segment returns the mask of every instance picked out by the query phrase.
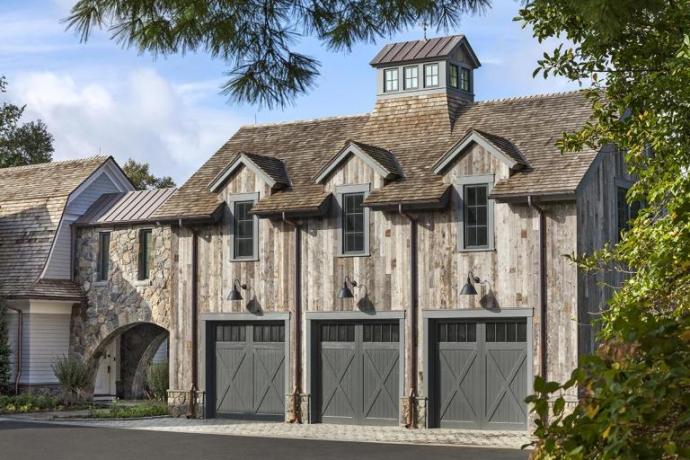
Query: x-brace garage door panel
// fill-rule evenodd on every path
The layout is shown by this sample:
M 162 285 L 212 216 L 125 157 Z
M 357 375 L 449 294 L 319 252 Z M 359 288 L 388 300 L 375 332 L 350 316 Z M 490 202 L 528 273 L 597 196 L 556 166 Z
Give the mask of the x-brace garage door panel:
M 283 323 L 220 323 L 215 326 L 214 397 L 214 407 L 216 416 L 245 417 L 258 417 L 265 416 L 279 418 L 284 415 L 285 373 L 285 333 Z
M 397 322 L 346 322 L 321 323 L 317 327 L 319 348 L 317 370 L 318 400 L 319 414 L 321 422 L 360 424 L 397 424 L 399 412 L 399 379 L 400 375 L 399 334 Z
M 524 400 L 527 395 L 527 345 L 525 320 L 485 321 L 440 320 L 435 323 L 432 334 L 433 371 L 432 407 L 435 426 L 448 427 L 497 429 L 525 429 L 527 421 L 527 408 Z

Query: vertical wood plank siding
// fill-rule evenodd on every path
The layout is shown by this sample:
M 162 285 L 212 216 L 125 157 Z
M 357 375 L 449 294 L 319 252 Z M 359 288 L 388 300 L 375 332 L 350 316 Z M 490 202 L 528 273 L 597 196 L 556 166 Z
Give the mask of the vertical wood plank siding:
M 470 252 L 459 251 L 457 246 L 459 202 L 457 193 L 452 193 L 450 208 L 444 211 L 415 213 L 419 221 L 419 309 L 481 309 L 534 308 L 534 374 L 539 370 L 539 348 L 543 339 L 539 335 L 539 234 L 537 213 L 526 204 L 495 203 L 495 250 Z M 338 257 L 338 210 L 334 199 L 328 217 L 304 219 L 302 250 L 302 303 L 304 312 L 405 310 L 410 304 L 409 269 L 410 225 L 408 219 L 393 212 L 369 212 L 370 255 L 361 257 Z M 230 261 L 229 219 L 226 211 L 221 224 L 199 228 L 199 314 L 210 312 L 246 312 L 250 300 L 264 312 L 288 312 L 293 308 L 294 278 L 293 268 L 294 240 L 293 228 L 281 221 L 261 219 L 259 225 L 259 257 L 257 261 Z M 547 218 L 547 233 L 549 333 L 549 379 L 563 379 L 568 377 L 578 358 L 577 305 L 577 269 L 564 257 L 578 251 L 576 202 L 543 204 Z M 177 265 L 177 313 L 170 353 L 176 374 L 170 388 L 188 389 L 190 380 L 188 363 L 191 344 L 189 308 L 191 287 L 191 229 L 181 228 L 176 231 L 179 239 Z M 450 184 L 461 176 L 494 174 L 494 182 L 509 177 L 507 165 L 475 145 L 447 171 L 444 180 Z M 326 180 L 325 189 L 335 194 L 337 186 L 370 183 L 372 190 L 383 186 L 383 180 L 357 157 L 351 157 Z M 227 181 L 219 196 L 227 200 L 232 194 L 258 192 L 262 198 L 270 193 L 269 187 L 245 167 Z M 489 283 L 476 286 L 480 294 L 475 297 L 461 296 L 460 292 L 469 270 Z M 225 298 L 235 277 L 248 286 L 241 302 L 230 302 Z M 338 299 L 336 293 L 347 275 L 361 286 L 354 289 L 355 299 Z M 424 369 L 423 362 L 427 349 L 423 335 L 423 321 L 418 322 L 418 370 Z M 424 372 L 418 372 L 419 388 L 423 388 Z M 302 376 L 304 385 L 312 372 L 306 369 Z M 303 342 L 303 356 L 308 344 Z

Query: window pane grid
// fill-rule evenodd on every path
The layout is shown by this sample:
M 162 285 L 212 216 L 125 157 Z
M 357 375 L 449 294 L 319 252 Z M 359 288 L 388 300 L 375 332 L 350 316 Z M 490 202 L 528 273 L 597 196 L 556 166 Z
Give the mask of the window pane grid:
M 152 266 L 153 255 L 152 246 L 152 229 L 142 229 L 139 233 L 139 259 L 138 280 L 145 280 L 150 278 L 150 270 Z
M 476 342 L 476 323 L 472 322 L 440 322 L 437 327 L 438 342 L 452 342 L 459 343 Z
M 481 185 L 469 185 L 464 187 L 463 202 L 464 200 L 464 248 L 479 248 L 488 246 L 488 187 L 485 183 Z
M 398 69 L 386 69 L 384 73 L 385 77 L 385 85 L 384 89 L 386 92 L 393 91 L 398 91 Z
M 516 343 L 526 342 L 527 333 L 525 321 L 505 321 L 503 322 L 487 322 L 485 326 L 485 338 L 486 342 L 493 342 Z
M 326 323 L 321 325 L 321 341 L 328 342 L 354 342 L 355 338 L 354 324 L 350 324 L 346 323 L 342 324 L 332 323 Z
M 107 280 L 109 271 L 109 259 L 110 237 L 110 232 L 99 232 L 99 249 L 97 261 L 97 281 L 103 281 Z
M 270 324 L 266 325 L 253 325 L 253 340 L 256 342 L 272 343 L 285 342 L 284 325 L 276 324 Z
M 450 86 L 454 88 L 458 88 L 459 84 L 458 66 L 453 64 L 450 64 L 449 69 L 449 82 Z
M 342 195 L 343 212 L 342 221 L 342 249 L 344 254 L 351 253 L 359 253 L 364 251 L 365 224 L 363 203 L 364 193 L 352 193 Z
M 406 67 L 403 69 L 404 77 L 404 89 L 414 89 L 418 88 L 418 67 Z
M 465 91 L 470 91 L 470 70 L 468 69 L 462 68 L 460 73 L 461 77 L 460 82 L 460 89 L 464 90 Z
M 234 203 L 234 212 L 233 229 L 234 245 L 233 249 L 235 258 L 250 258 L 254 256 L 254 217 L 249 213 L 254 203 L 251 201 L 243 201 Z
M 395 323 L 381 323 L 379 324 L 363 324 L 363 342 L 399 342 L 399 325 Z
M 428 64 L 424 66 L 425 87 L 433 87 L 439 85 L 439 71 L 438 64 Z

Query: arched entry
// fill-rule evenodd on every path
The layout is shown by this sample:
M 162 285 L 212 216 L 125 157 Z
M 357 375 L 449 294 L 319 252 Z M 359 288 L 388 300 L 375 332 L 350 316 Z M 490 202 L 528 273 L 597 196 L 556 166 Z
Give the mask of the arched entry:
M 132 324 L 116 329 L 103 340 L 96 349 L 90 362 L 90 370 L 94 399 L 112 399 L 116 397 L 122 399 L 140 399 L 146 397 L 146 376 L 147 370 L 154 357 L 162 345 L 166 344 L 169 337 L 168 331 L 159 325 L 141 322 Z

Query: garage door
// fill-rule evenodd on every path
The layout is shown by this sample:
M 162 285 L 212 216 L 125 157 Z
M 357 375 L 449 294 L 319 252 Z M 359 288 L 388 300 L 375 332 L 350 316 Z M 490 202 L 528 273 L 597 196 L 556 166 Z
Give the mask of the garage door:
M 526 320 L 492 321 L 453 321 L 436 321 L 432 337 L 434 360 L 433 374 L 434 386 L 432 396 L 435 425 L 442 427 L 486 428 L 493 429 L 525 429 L 527 421 L 527 408 L 524 400 L 527 395 L 527 355 Z
M 214 359 L 212 365 L 213 375 L 210 380 L 214 382 L 213 394 L 209 395 L 213 400 L 216 416 L 257 418 L 275 418 L 280 419 L 284 418 L 285 372 L 285 331 L 283 322 L 262 322 L 260 323 L 217 323 L 214 328 Z
M 316 372 L 316 379 L 319 414 L 321 422 L 359 424 L 397 424 L 399 413 L 399 362 L 400 358 L 399 345 L 399 322 L 367 322 L 325 322 L 317 325 L 318 341 L 318 360 Z

